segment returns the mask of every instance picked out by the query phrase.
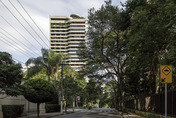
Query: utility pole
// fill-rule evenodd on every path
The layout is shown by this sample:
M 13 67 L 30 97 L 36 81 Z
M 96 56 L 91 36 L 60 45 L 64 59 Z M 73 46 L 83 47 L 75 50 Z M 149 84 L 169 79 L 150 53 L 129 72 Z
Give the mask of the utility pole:
M 63 112 L 63 64 L 61 64 L 61 79 L 60 84 L 61 96 L 61 100 L 60 103 L 61 101 L 60 106 L 61 104 L 60 108 L 61 115 Z
M 68 64 L 60 64 L 61 66 L 61 75 L 60 88 L 60 92 L 61 90 L 60 95 L 60 106 L 61 104 L 60 108 L 60 112 L 62 115 L 63 111 L 63 93 L 64 95 L 63 90 L 63 66 L 66 65 L 70 65 Z

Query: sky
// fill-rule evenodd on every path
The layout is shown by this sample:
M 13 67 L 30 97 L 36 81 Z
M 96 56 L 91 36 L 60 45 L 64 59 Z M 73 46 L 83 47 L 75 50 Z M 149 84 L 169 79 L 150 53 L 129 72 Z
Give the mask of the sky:
M 41 48 L 45 48 L 49 49 L 49 16 L 69 16 L 72 14 L 77 14 L 80 16 L 88 18 L 87 17 L 88 13 L 88 9 L 93 8 L 97 10 L 104 4 L 104 0 L 0 0 L 0 51 L 2 52 L 6 52 L 10 53 L 15 61 L 20 63 L 24 66 L 25 63 L 29 58 L 41 56 Z M 127 0 L 112 0 L 112 5 L 119 6 L 120 8 L 120 2 L 124 3 Z M 32 17 L 33 21 L 29 18 Z

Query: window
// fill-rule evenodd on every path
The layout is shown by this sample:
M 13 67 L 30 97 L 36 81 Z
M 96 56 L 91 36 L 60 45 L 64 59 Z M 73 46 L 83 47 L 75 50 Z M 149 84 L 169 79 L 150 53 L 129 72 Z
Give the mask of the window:
M 71 57 L 71 59 L 80 59 L 80 57 Z M 76 61 L 74 62 L 79 62 L 80 61 Z M 75 61 L 71 61 L 73 62 Z
M 69 43 L 69 45 L 80 45 L 80 43 Z
M 71 29 L 68 31 L 85 31 L 85 29 Z
M 85 25 L 70 25 L 70 27 L 85 27 Z

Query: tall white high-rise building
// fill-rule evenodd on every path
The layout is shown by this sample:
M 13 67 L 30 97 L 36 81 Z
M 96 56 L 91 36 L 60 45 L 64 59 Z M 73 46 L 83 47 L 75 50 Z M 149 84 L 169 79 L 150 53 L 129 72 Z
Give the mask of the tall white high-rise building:
M 86 41 L 86 19 L 83 17 L 78 16 L 78 15 L 73 14 L 69 16 L 71 17 L 63 16 L 50 16 L 50 49 L 58 53 L 61 52 L 65 54 L 69 54 L 70 55 L 70 59 L 67 60 L 67 62 L 73 69 L 78 70 L 86 63 L 84 62 L 83 62 L 77 54 L 77 53 L 81 47 L 80 43 Z

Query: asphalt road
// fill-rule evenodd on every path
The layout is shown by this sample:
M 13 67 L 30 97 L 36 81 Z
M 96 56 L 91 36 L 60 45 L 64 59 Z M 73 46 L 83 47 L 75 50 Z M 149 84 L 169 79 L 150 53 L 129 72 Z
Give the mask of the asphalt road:
M 85 110 L 81 110 L 77 111 L 74 113 L 64 115 L 52 117 L 53 118 L 120 118 L 122 117 L 118 114 L 119 113 L 114 110 L 116 109 L 111 109 L 107 108 L 109 109 L 101 108 L 103 109 L 97 109 L 87 110 L 87 109 Z

